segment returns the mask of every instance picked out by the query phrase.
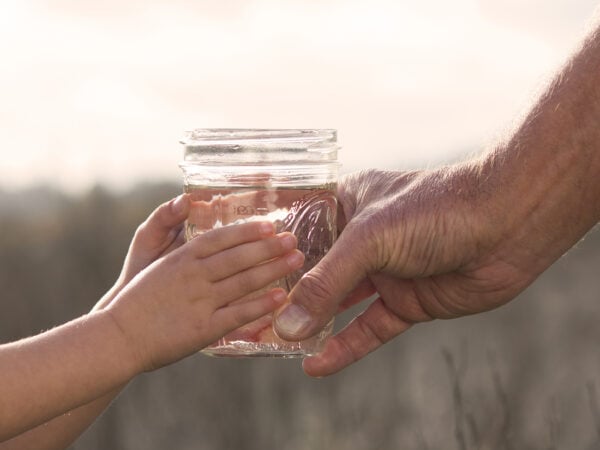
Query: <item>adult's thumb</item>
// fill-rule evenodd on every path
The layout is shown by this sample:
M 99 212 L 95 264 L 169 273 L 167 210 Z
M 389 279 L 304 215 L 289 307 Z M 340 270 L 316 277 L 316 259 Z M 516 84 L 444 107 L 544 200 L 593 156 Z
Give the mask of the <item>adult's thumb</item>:
M 276 332 L 281 338 L 292 341 L 303 340 L 319 332 L 332 318 L 338 310 L 338 306 L 354 288 L 361 281 L 366 277 L 367 271 L 366 261 L 362 256 L 352 238 L 351 233 L 344 232 L 321 261 L 301 278 L 290 293 L 290 303 L 276 314 L 274 321 L 274 327 Z

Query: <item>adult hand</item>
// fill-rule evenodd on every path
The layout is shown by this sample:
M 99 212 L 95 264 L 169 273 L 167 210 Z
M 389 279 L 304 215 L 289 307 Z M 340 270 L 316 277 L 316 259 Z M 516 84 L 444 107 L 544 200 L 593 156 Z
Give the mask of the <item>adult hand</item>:
M 540 270 L 526 258 L 519 258 L 503 250 L 511 239 L 507 227 L 494 225 L 492 212 L 478 204 L 469 184 L 475 182 L 474 175 L 465 167 L 428 172 L 387 172 L 371 170 L 347 176 L 341 180 L 339 195 L 342 213 L 340 219 L 343 231 L 333 248 L 315 268 L 299 281 L 290 296 L 293 304 L 276 318 L 277 332 L 286 339 L 299 339 L 313 334 L 326 324 L 334 314 L 377 292 L 378 297 L 371 305 L 342 331 L 330 340 L 322 354 L 305 360 L 305 371 L 311 375 L 327 375 L 347 366 L 409 328 L 411 324 L 439 318 L 450 318 L 492 309 L 508 301 L 533 280 Z
M 512 299 L 585 234 L 600 218 L 600 85 L 600 27 L 596 27 L 539 99 L 512 136 L 479 160 L 437 170 L 411 173 L 367 171 L 341 179 L 339 197 L 343 212 L 341 222 L 343 230 L 338 241 L 320 263 L 301 280 L 290 294 L 291 305 L 279 312 L 274 325 L 280 337 L 296 340 L 310 336 L 327 323 L 336 312 L 375 292 L 379 293 L 378 299 L 328 343 L 321 354 L 305 360 L 304 370 L 314 376 L 331 374 L 359 359 L 416 323 L 438 318 L 450 318 L 492 309 Z
M 330 339 L 322 354 L 304 360 L 304 369 L 308 375 L 321 376 L 334 373 L 359 359 L 409 328 L 412 324 L 437 319 L 446 319 L 490 310 L 511 300 L 528 285 L 598 220 L 598 208 L 591 210 L 574 229 L 565 216 L 571 217 L 564 207 L 551 203 L 544 209 L 531 199 L 513 204 L 510 199 L 529 188 L 532 199 L 543 194 L 543 187 L 538 187 L 527 177 L 504 191 L 491 187 L 498 181 L 487 175 L 492 166 L 489 159 L 434 171 L 407 173 L 371 170 L 349 175 L 341 180 L 339 196 L 341 207 L 340 225 L 343 229 L 336 244 L 317 266 L 300 280 L 290 295 L 292 304 L 275 318 L 276 331 L 285 339 L 298 340 L 314 334 L 338 312 L 376 293 L 378 297 L 342 331 Z M 586 207 L 585 199 L 581 199 L 581 207 Z M 556 188 L 564 194 L 563 185 Z

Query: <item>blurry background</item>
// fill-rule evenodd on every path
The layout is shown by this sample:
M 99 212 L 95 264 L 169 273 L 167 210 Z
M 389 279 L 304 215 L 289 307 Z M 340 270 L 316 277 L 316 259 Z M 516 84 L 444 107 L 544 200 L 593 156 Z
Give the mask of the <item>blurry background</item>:
M 401 1 L 307 0 L 155 1 L 8 0 L 0 3 L 0 302 L 0 342 L 34 334 L 85 313 L 115 280 L 134 229 L 157 204 L 181 192 L 178 140 L 184 130 L 196 127 L 338 128 L 345 173 L 365 167 L 398 168 L 426 167 L 460 159 L 489 147 L 508 130 L 580 40 L 598 2 L 590 0 L 527 1 L 507 0 Z M 77 443 L 73 449 L 346 449 L 597 448 L 600 432 L 599 284 L 600 236 L 592 233 L 513 303 L 486 315 L 422 325 L 345 371 L 322 381 L 303 376 L 299 361 L 210 359 L 199 355 L 135 380 L 93 427 Z

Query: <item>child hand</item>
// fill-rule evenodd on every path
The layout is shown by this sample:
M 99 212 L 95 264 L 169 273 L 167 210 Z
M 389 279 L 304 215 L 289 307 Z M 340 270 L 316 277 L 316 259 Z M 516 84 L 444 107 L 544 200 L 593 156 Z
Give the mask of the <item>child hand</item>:
M 150 215 L 137 229 L 131 243 L 120 275 L 116 283 L 102 299 L 94 306 L 93 311 L 101 309 L 108 305 L 124 287 L 128 283 L 141 271 L 157 259 L 167 254 L 184 243 L 183 232 L 183 224 L 188 215 L 190 206 L 188 194 L 182 194 L 156 208 Z
M 243 224 L 224 227 L 204 233 L 159 259 L 137 275 L 117 296 L 106 310 L 116 322 L 122 332 L 140 371 L 152 370 L 174 362 L 209 345 L 227 333 L 276 309 L 286 300 L 286 292 L 281 289 L 271 289 L 243 302 L 234 301 L 255 292 L 301 267 L 305 258 L 296 248 L 296 238 L 290 233 L 274 234 L 274 225 L 268 222 L 250 222 Z

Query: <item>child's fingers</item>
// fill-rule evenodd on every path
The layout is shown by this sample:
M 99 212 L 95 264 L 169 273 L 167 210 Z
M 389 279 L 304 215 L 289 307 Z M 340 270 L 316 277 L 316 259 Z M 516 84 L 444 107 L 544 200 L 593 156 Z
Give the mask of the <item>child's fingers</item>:
M 241 326 L 228 333 L 224 336 L 228 341 L 232 341 L 241 340 L 249 342 L 256 342 L 260 341 L 260 335 L 266 329 L 272 329 L 274 311 L 271 311 L 259 318 Z M 259 295 L 256 295 L 251 298 L 247 299 L 247 301 L 255 300 Z M 231 303 L 227 307 L 233 306 Z M 260 295 L 264 295 L 264 292 Z
M 230 305 L 238 303 L 242 303 L 253 299 L 264 293 L 268 290 L 264 286 L 254 291 L 246 293 L 242 296 L 235 299 L 228 303 L 230 304 Z
M 269 292 L 261 295 L 255 299 L 242 303 L 226 306 L 215 311 L 212 317 L 214 325 L 215 331 L 221 336 L 226 334 L 230 331 L 236 329 L 265 315 L 277 309 L 284 303 L 287 298 L 286 292 L 282 289 L 274 289 Z
M 189 209 L 189 196 L 185 193 L 167 202 L 162 204 L 154 210 L 146 220 L 138 228 L 136 232 L 136 239 L 144 242 L 146 246 L 154 248 L 167 248 L 176 238 L 179 231 L 176 227 L 181 224 L 187 217 Z
M 285 254 L 296 248 L 297 240 L 293 234 L 286 232 L 273 237 L 268 238 L 253 242 L 242 244 L 211 256 L 202 260 L 202 264 L 206 264 L 207 269 L 207 278 L 211 281 L 216 281 L 224 279 L 249 268 L 256 265 Z
M 246 243 L 259 240 L 273 235 L 275 231 L 273 223 L 265 221 L 260 222 L 252 222 L 236 225 L 227 226 L 211 230 L 197 236 L 188 243 L 192 246 L 192 251 L 195 256 L 199 258 L 205 258 L 227 249 Z
M 170 244 L 159 256 L 163 256 L 182 246 L 185 242 L 185 231 L 183 226 L 182 226 L 178 229 L 177 236 Z
M 304 255 L 298 250 L 293 250 L 285 255 L 262 264 L 258 265 L 217 282 L 213 286 L 214 292 L 217 294 L 215 299 L 217 306 L 222 306 L 251 292 L 260 289 L 302 267 L 304 260 Z

